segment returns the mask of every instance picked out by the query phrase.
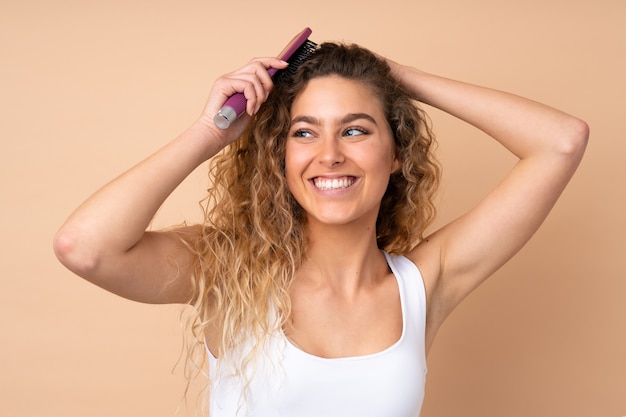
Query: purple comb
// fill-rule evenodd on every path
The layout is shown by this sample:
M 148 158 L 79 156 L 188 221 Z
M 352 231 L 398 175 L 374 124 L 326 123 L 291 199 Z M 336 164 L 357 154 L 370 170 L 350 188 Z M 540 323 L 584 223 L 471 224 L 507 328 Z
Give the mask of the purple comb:
M 298 65 L 305 61 L 310 54 L 318 45 L 313 42 L 309 41 L 308 37 L 312 32 L 310 28 L 306 28 L 294 37 L 278 56 L 279 59 L 290 62 L 289 69 L 293 71 Z M 243 93 L 236 93 L 229 98 L 214 117 L 214 122 L 216 126 L 221 129 L 227 129 L 233 121 L 245 111 L 247 101 Z M 277 70 L 271 67 L 267 72 L 273 77 Z

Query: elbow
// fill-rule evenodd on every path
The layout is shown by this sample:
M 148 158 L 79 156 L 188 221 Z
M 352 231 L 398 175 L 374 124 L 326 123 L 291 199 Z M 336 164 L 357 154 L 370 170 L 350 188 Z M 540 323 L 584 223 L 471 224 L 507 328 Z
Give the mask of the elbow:
M 64 226 L 55 235 L 53 241 L 53 250 L 58 260 L 68 269 L 78 275 L 85 278 L 89 276 L 96 270 L 99 263 L 94 251 L 89 250 L 90 246 L 87 239 L 81 238 L 80 233 Z
M 589 139 L 590 129 L 588 124 L 584 121 L 578 118 L 572 117 L 565 126 L 561 149 L 563 153 L 572 159 L 578 161 L 581 159 L 584 153 Z

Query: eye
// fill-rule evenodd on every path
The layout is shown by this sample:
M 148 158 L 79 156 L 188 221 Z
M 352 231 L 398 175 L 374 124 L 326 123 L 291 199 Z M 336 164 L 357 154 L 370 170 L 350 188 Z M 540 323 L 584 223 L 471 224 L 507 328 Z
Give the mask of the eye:
M 354 127 L 352 127 L 345 130 L 344 133 L 345 136 L 357 136 L 364 135 L 369 133 L 368 131 L 362 128 Z
M 309 138 L 313 137 L 313 135 L 310 131 L 303 129 L 296 129 L 292 134 L 293 137 L 302 138 Z

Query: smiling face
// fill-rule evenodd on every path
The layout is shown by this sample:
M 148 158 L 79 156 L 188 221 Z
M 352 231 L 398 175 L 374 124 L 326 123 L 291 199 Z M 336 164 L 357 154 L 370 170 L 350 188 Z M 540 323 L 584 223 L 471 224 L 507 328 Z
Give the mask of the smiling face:
M 374 228 L 381 200 L 385 192 L 390 176 L 399 166 L 394 154 L 394 141 L 380 102 L 368 87 L 359 82 L 335 76 L 326 76 L 310 80 L 299 96 L 295 99 L 291 108 L 291 124 L 286 143 L 285 166 L 287 183 L 291 192 L 305 212 L 309 223 L 333 224 L 338 225 L 361 221 Z

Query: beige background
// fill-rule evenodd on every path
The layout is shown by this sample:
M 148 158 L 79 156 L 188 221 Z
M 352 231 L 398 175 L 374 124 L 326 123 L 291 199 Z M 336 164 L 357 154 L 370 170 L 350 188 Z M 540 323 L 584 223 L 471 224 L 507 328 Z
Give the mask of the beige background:
M 56 229 L 73 208 L 99 186 L 177 134 L 196 118 L 215 76 L 239 66 L 253 56 L 276 54 L 304 25 L 313 28 L 313 41 L 340 40 L 360 43 L 392 58 L 441 74 L 522 94 L 568 111 L 589 121 L 593 133 L 583 164 L 547 222 L 529 245 L 455 311 L 441 331 L 429 359 L 429 378 L 423 416 L 520 416 L 617 417 L 626 415 L 626 223 L 626 115 L 626 0 L 429 1 L 389 0 L 382 2 L 327 0 L 304 3 L 292 0 L 258 2 L 231 0 L 0 1 L 0 257 L 0 416 L 173 416 L 179 404 L 184 385 L 181 367 L 174 368 L 181 346 L 180 307 L 138 305 L 99 290 L 63 269 L 53 256 L 50 242 Z M 431 111 L 445 168 L 439 225 L 467 209 L 507 171 L 513 159 L 480 133 L 436 111 Z M 157 226 L 199 219 L 197 201 L 204 195 L 205 173 L 200 168 L 168 201 L 155 222 Z

